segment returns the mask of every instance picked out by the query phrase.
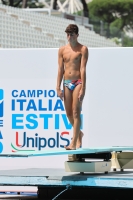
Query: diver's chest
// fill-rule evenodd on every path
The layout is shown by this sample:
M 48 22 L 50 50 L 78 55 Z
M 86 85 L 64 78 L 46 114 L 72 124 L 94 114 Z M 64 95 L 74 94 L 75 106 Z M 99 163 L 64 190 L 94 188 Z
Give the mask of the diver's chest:
M 79 52 L 68 52 L 64 53 L 64 54 L 63 58 L 65 62 L 76 61 L 80 61 L 81 57 L 81 53 Z

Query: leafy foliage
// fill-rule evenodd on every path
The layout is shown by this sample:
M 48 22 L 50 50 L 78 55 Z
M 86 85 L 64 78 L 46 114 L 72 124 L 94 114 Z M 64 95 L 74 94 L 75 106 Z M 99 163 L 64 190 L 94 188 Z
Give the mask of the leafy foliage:
M 102 20 L 105 24 L 105 21 L 108 25 L 107 26 L 107 36 L 110 37 L 113 32 L 117 32 L 118 35 L 119 33 L 119 32 L 123 30 L 123 27 L 126 30 L 132 29 L 133 27 L 133 0 L 94 0 L 88 4 L 90 16 L 91 19 L 100 20 Z

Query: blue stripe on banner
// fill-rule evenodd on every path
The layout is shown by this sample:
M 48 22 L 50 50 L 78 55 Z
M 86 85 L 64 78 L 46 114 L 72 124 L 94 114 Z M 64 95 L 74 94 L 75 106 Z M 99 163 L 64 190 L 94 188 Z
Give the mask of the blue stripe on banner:
M 0 105 L 0 117 L 3 117 L 3 102 L 1 102 Z
M 4 97 L 4 93 L 3 89 L 0 89 L 0 99 L 1 101 Z

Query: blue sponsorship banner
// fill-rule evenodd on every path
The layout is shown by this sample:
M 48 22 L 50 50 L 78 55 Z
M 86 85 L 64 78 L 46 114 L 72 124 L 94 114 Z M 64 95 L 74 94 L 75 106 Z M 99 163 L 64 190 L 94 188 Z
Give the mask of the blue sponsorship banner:
M 4 105 L 3 101 L 4 97 L 4 93 L 3 89 L 0 89 L 0 117 L 3 117 L 3 105 Z

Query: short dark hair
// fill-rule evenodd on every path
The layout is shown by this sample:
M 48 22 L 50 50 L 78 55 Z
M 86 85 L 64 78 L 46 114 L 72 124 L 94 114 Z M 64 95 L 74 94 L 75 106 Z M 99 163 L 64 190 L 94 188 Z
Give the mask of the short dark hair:
M 79 30 L 78 26 L 74 24 L 69 24 L 65 31 L 67 33 L 73 33 L 78 34 Z

